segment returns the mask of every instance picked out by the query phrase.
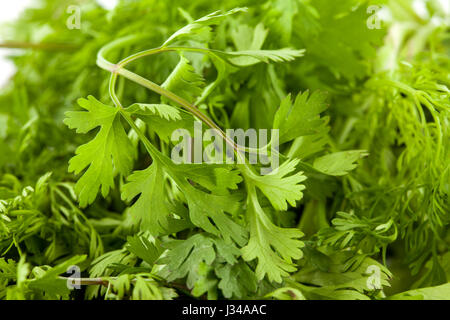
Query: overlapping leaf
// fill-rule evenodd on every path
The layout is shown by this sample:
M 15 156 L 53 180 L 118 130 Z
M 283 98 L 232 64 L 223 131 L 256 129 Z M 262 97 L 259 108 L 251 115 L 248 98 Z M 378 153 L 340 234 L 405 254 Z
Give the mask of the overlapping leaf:
M 292 260 L 301 258 L 303 254 L 301 248 L 305 245 L 299 239 L 304 235 L 299 229 L 289 228 L 282 228 L 273 224 L 261 207 L 254 192 L 248 202 L 247 215 L 249 220 L 250 234 L 250 238 L 249 242 L 242 250 L 242 255 L 245 261 L 250 261 L 257 258 L 256 277 L 261 281 L 266 275 L 270 281 L 279 282 L 291 272 L 297 270 Z
M 93 97 L 89 95 L 88 99 L 80 99 L 78 102 L 85 111 L 73 111 L 67 112 L 67 118 L 63 121 L 70 129 L 76 129 L 77 133 L 86 133 L 96 128 L 101 127 L 93 140 L 79 147 L 76 151 L 76 156 L 71 159 L 69 165 L 69 171 L 78 174 L 87 168 L 76 184 L 75 189 L 79 196 L 80 205 L 85 206 L 92 203 L 96 198 L 99 188 L 105 198 L 108 194 L 110 189 L 114 187 L 114 169 L 123 175 L 127 175 L 132 169 L 135 152 L 122 124 L 118 109 L 101 103 Z
M 308 90 L 297 96 L 293 104 L 290 96 L 287 96 L 281 103 L 280 107 L 275 115 L 273 124 L 274 128 L 279 129 L 280 143 L 288 142 L 298 137 L 312 135 L 319 132 L 324 132 L 323 128 L 326 124 L 326 118 L 321 118 L 320 114 L 327 109 L 326 99 L 326 95 L 318 90 L 310 95 Z

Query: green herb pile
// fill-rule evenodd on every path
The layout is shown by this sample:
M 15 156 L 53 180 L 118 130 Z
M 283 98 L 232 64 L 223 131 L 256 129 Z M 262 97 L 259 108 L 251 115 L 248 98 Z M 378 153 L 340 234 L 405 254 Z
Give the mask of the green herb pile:
M 0 93 L 0 299 L 450 299 L 450 149 L 450 17 L 439 1 L 427 0 L 421 13 L 407 0 L 375 1 L 353 0 L 226 0 L 122 0 L 111 12 L 92 1 L 41 0 L 25 11 L 16 22 L 2 27 L 0 47 L 18 48 L 10 54 L 18 70 Z M 170 138 L 177 128 L 194 132 L 195 121 L 222 134 L 228 129 L 278 129 L 280 146 L 278 151 L 262 145 L 270 160 L 278 157 L 281 165 L 269 174 L 261 174 L 262 163 L 248 164 L 250 151 L 228 141 L 245 163 L 211 164 L 176 164 L 170 159 L 175 142 Z M 67 27 L 70 5 L 80 6 L 80 29 Z

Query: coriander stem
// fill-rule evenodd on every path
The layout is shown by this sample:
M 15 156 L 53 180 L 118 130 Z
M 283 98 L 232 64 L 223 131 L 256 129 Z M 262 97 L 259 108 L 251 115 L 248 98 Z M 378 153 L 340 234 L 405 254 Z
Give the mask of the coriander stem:
M 163 52 L 171 51 L 186 50 L 200 52 L 206 52 L 208 51 L 200 48 L 168 47 L 164 47 L 156 48 L 140 52 L 122 60 L 118 64 L 114 64 L 105 59 L 105 55 L 111 50 L 126 43 L 135 41 L 138 36 L 131 36 L 113 41 L 102 48 L 99 52 L 97 58 L 97 65 L 102 68 L 112 73 L 109 88 L 111 98 L 117 107 L 123 108 L 115 93 L 115 85 L 118 74 L 169 99 L 180 105 L 202 121 L 211 128 L 217 131 L 222 138 L 235 150 L 239 158 L 246 163 L 240 151 L 242 148 L 234 143 L 223 131 L 218 125 L 194 106 L 184 99 L 149 80 L 124 68 L 125 65 L 139 58 L 150 55 Z
M 116 72 L 112 72 L 111 74 L 109 86 L 109 91 L 111 98 L 116 106 L 121 109 L 123 109 L 123 107 L 115 92 L 115 87 L 117 78 L 117 74 Z
M 23 49 L 44 50 L 72 50 L 77 48 L 77 46 L 71 44 L 59 43 L 34 43 L 14 41 L 6 41 L 2 43 L 0 43 L 0 48 L 13 49 Z

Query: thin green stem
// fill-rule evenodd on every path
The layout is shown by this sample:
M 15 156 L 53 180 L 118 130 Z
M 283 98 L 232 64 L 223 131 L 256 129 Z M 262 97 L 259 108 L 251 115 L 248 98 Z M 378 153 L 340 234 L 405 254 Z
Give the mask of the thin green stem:
M 145 135 L 138 127 L 131 117 L 130 116 L 124 109 L 120 109 L 119 111 L 124 119 L 125 119 L 130 126 L 136 133 L 144 145 L 146 149 L 151 156 L 153 158 L 157 158 L 160 160 L 162 160 L 159 154 L 159 152 L 156 148 L 148 139 Z
M 0 48 L 11 49 L 22 49 L 45 50 L 72 50 L 77 48 L 78 46 L 70 44 L 58 43 L 34 43 L 14 41 L 5 41 L 7 42 L 0 43 Z
M 138 53 L 121 60 L 118 64 L 114 64 L 105 59 L 105 55 L 111 50 L 120 45 L 130 42 L 135 41 L 137 37 L 126 37 L 128 38 L 119 39 L 107 45 L 100 50 L 98 54 L 97 61 L 98 66 L 112 73 L 109 87 L 110 95 L 114 103 L 118 107 L 123 108 L 115 92 L 115 86 L 118 74 L 169 99 L 180 105 L 190 112 L 208 126 L 217 132 L 235 151 L 243 164 L 248 163 L 242 153 L 245 148 L 239 146 L 232 141 L 214 121 L 200 111 L 193 105 L 184 99 L 149 80 L 139 75 L 128 70 L 124 66 L 137 59 L 150 55 L 163 52 L 184 50 L 207 53 L 207 49 L 196 48 L 174 47 L 157 48 L 144 51 Z
M 116 106 L 117 107 L 121 109 L 123 109 L 123 107 L 115 92 L 115 88 L 117 79 L 117 74 L 116 72 L 112 72 L 111 74 L 109 86 L 109 91 L 111 98 Z

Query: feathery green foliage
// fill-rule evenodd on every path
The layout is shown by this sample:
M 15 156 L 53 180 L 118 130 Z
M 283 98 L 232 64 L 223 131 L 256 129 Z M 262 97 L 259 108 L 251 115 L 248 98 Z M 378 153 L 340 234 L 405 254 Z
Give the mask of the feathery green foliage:
M 76 2 L 82 10 L 80 29 L 68 29 L 65 1 L 39 0 L 5 31 L 4 37 L 27 48 L 11 56 L 18 70 L 0 93 L 0 299 L 175 299 L 184 297 L 223 299 L 450 299 L 450 206 L 449 202 L 450 184 L 450 66 L 449 15 L 436 0 L 427 1 L 427 14 L 417 13 L 408 0 L 269 0 L 189 1 L 123 0 L 109 12 L 92 0 Z M 280 146 L 274 149 L 277 134 L 271 134 L 266 145 L 257 147 L 273 162 L 277 156 L 280 164 L 267 174 L 260 173 L 266 162 L 250 163 L 251 149 L 242 150 L 231 141 L 224 140 L 241 162 L 177 164 L 170 158 L 177 143 L 172 136 L 179 129 L 195 134 L 197 123 L 223 137 L 227 129 L 277 129 Z M 389 13 L 382 22 L 367 9 L 373 5 Z M 70 290 L 67 284 L 71 278 L 81 282 L 81 290 Z M 75 265 L 80 272 L 71 276 L 69 269 Z M 194 138 L 191 143 L 207 146 Z

